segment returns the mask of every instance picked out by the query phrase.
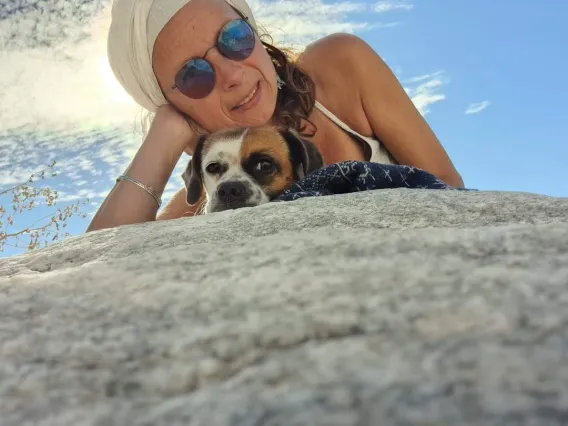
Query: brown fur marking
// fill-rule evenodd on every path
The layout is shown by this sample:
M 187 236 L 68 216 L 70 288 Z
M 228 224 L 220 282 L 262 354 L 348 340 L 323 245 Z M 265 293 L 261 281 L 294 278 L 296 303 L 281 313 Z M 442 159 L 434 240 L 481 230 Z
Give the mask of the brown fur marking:
M 242 161 L 246 161 L 249 156 L 254 153 L 265 153 L 269 155 L 279 163 L 281 170 L 274 175 L 269 184 L 263 186 L 263 190 L 267 195 L 272 196 L 280 193 L 290 186 L 294 180 L 294 173 L 289 158 L 289 151 L 287 145 L 276 128 L 271 126 L 261 126 L 263 127 L 252 128 L 248 131 L 244 138 L 240 154 Z

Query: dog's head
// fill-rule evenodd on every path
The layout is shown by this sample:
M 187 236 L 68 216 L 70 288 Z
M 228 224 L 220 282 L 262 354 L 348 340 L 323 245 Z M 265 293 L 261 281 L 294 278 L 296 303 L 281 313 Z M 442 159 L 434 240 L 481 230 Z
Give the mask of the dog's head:
M 322 156 L 313 143 L 302 139 L 294 130 L 282 130 L 272 126 L 232 129 L 201 136 L 197 143 L 194 154 L 182 176 L 187 187 L 187 202 L 192 205 L 197 203 L 204 190 L 207 198 L 205 213 L 209 213 L 244 207 L 251 207 L 268 202 L 276 197 L 295 182 L 323 166 Z

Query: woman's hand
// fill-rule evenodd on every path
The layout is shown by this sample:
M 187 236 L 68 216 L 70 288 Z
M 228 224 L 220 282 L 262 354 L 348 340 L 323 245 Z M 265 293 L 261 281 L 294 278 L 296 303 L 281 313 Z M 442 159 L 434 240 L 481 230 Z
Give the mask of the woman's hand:
M 192 154 L 198 136 L 191 127 L 187 118 L 169 103 L 158 108 L 153 119 L 148 136 L 152 133 L 159 136 L 155 138 L 146 137 L 147 140 L 154 140 L 162 143 L 167 141 L 167 145 L 166 149 L 171 149 L 173 155 L 180 155 L 185 151 L 188 155 Z

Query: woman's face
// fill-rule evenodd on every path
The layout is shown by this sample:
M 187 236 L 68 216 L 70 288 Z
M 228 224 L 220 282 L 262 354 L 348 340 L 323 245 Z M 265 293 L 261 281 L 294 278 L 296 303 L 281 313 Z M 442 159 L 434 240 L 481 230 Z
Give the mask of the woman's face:
M 219 32 L 226 23 L 241 17 L 223 0 L 191 0 L 170 21 L 160 33 L 155 44 L 153 54 L 153 68 L 161 88 L 169 102 L 195 121 L 207 131 L 211 132 L 232 127 L 250 127 L 265 124 L 271 120 L 276 105 L 277 87 L 275 70 L 268 54 L 257 37 L 253 53 L 244 61 L 233 61 L 223 56 L 214 46 Z M 193 57 L 202 57 L 209 50 L 205 58 L 211 65 L 215 73 L 215 86 L 209 95 L 201 99 L 191 99 L 179 91 L 170 89 L 175 83 L 175 76 L 185 63 Z M 255 89 L 256 93 L 251 101 L 239 106 Z

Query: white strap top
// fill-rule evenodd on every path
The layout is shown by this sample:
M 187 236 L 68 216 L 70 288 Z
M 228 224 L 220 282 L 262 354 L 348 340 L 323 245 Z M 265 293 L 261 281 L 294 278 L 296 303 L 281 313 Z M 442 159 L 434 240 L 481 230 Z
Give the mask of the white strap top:
M 389 153 L 380 142 L 380 141 L 372 137 L 363 136 L 352 129 L 316 100 L 315 103 L 315 107 L 319 110 L 331 120 L 344 130 L 369 146 L 371 150 L 371 157 L 369 161 L 384 164 L 394 164 L 395 162 Z

